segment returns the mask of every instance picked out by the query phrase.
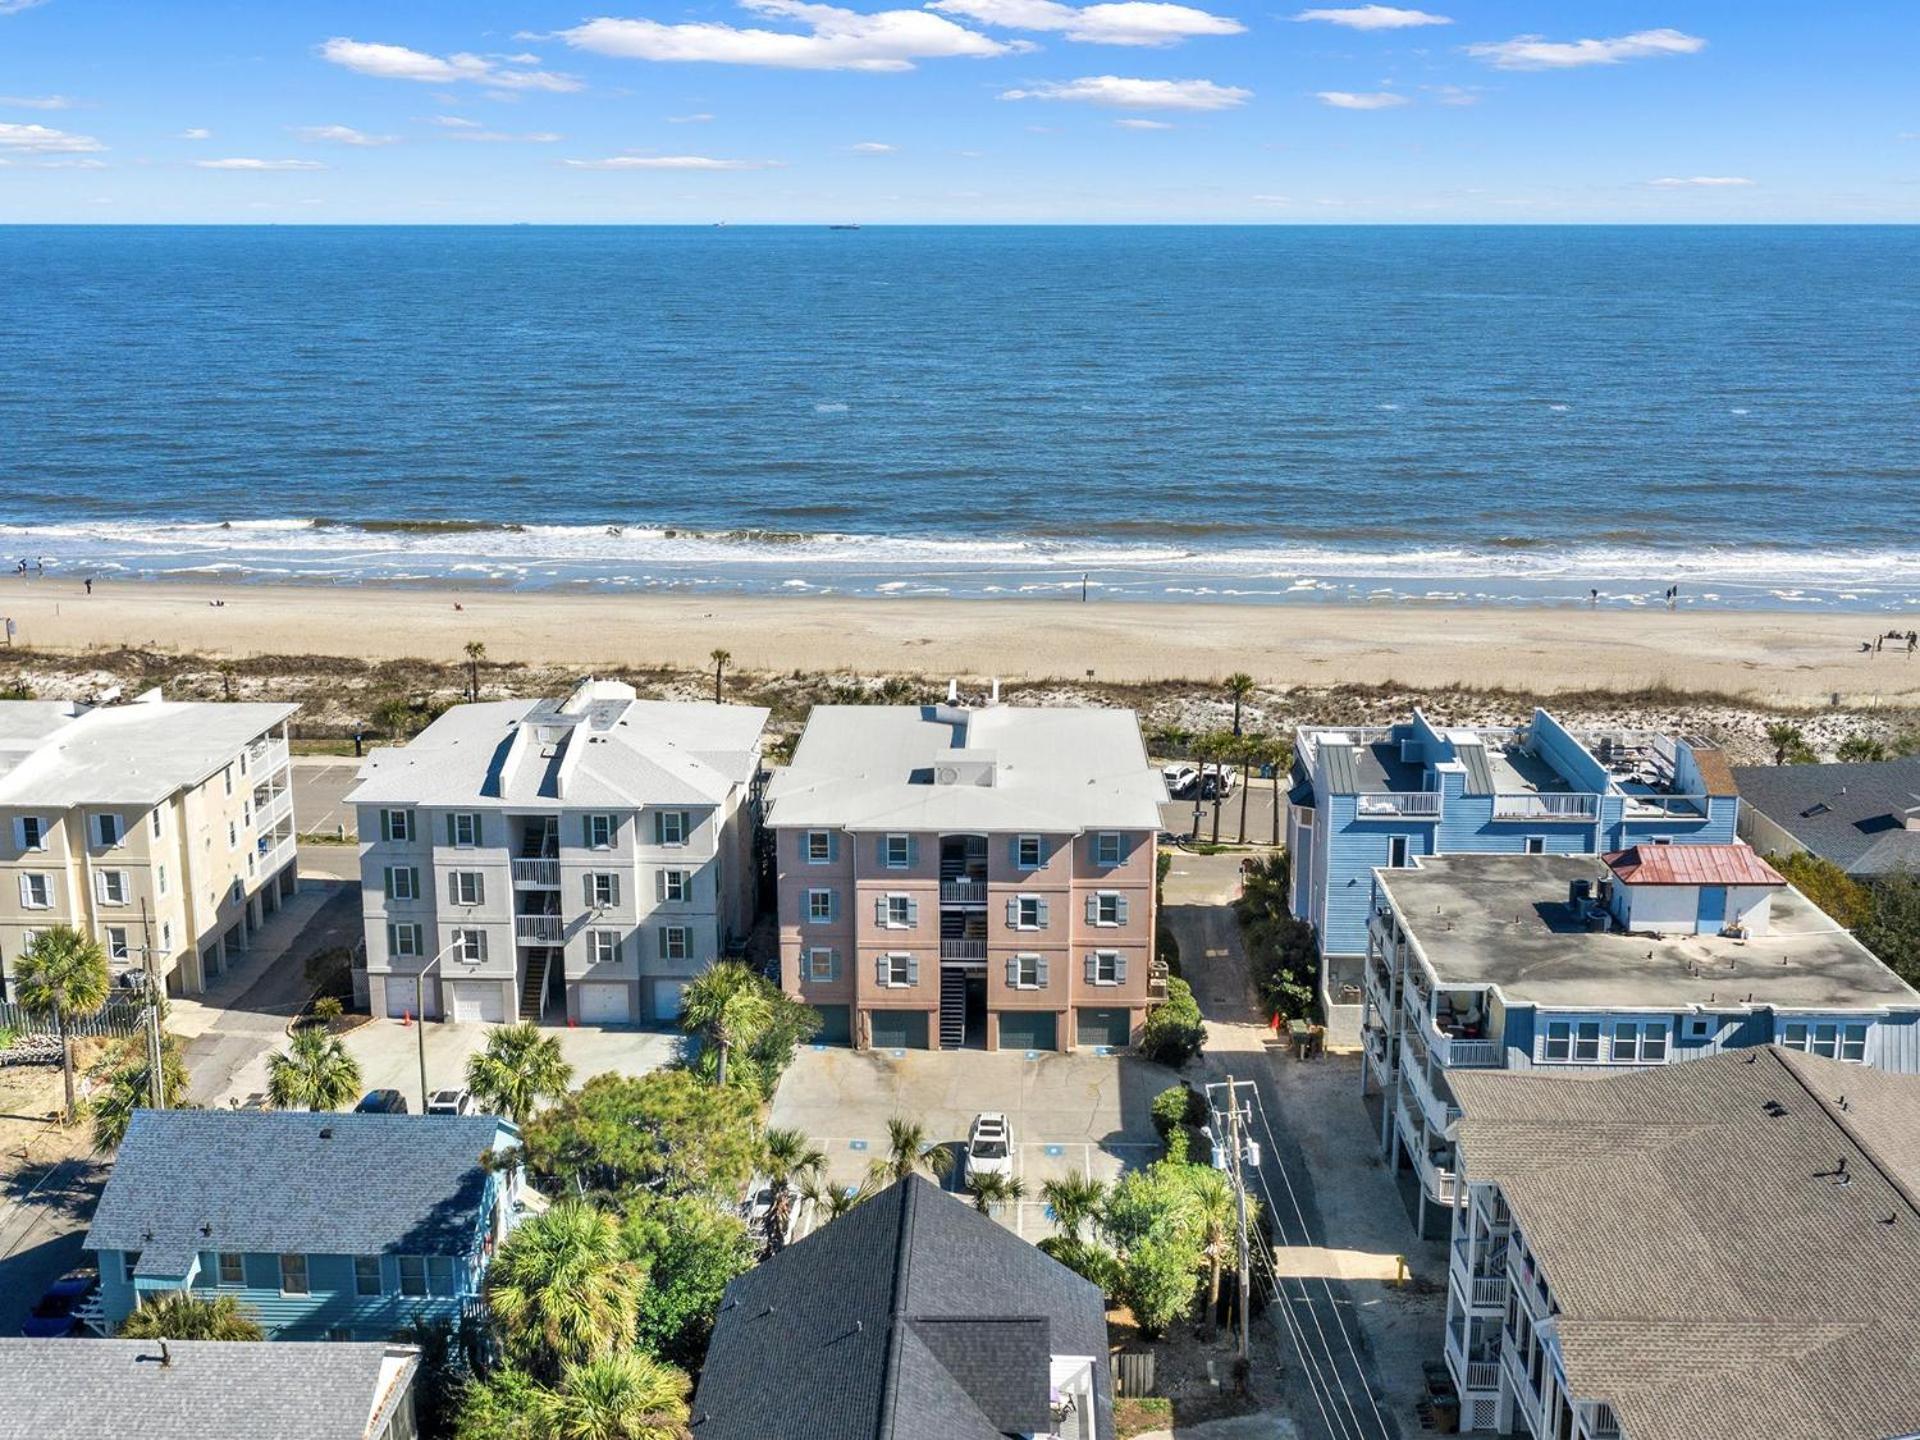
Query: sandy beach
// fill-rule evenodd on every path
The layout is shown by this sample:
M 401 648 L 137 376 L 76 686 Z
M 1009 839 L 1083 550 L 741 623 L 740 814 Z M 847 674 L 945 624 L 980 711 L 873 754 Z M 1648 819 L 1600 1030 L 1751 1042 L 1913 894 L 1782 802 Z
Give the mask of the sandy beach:
M 1906 706 L 1920 697 L 1920 661 L 1889 641 L 1882 653 L 1861 653 L 1862 641 L 1895 623 L 1886 616 L 1693 610 L 1667 611 L 1386 606 L 1263 606 L 737 596 L 685 597 L 113 583 L 86 595 L 77 581 L 0 579 L 0 613 L 16 621 L 15 645 L 67 652 L 130 647 L 241 657 L 300 655 L 458 660 L 467 641 L 482 641 L 491 660 L 591 668 L 600 665 L 703 667 L 714 647 L 729 650 L 739 671 L 784 673 L 793 671 L 1138 682 L 1214 679 L 1241 669 L 1271 687 L 1393 683 L 1411 688 L 1478 687 L 1542 694 L 1592 690 L 1714 692 L 1779 706 Z

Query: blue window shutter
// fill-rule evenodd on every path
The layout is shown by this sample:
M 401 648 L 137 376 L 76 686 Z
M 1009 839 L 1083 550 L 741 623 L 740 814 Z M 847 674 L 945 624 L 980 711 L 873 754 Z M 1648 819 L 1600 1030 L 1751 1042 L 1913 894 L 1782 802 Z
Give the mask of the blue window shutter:
M 1116 984 L 1124 983 L 1126 979 L 1127 961 L 1127 956 L 1123 952 L 1116 954 L 1114 964 L 1114 976 Z
M 1017 987 L 1019 982 L 1019 961 L 1017 957 L 1010 957 L 1006 963 L 1006 983 L 1009 988 Z
M 583 877 L 584 893 L 584 902 L 589 909 L 595 905 L 595 878 L 590 872 Z
M 919 922 L 919 910 L 917 898 L 909 897 L 908 904 L 908 926 L 917 926 Z
M 1017 868 L 1019 864 L 1019 852 L 1020 844 L 1018 836 L 1012 836 L 1009 841 L 1009 863 Z
M 1038 901 L 1037 910 L 1037 921 L 1039 928 L 1044 929 L 1049 927 L 1050 904 L 1047 899 L 1042 898 Z
M 456 842 L 455 815 L 451 812 L 446 816 L 447 842 L 450 846 Z
M 884 988 L 890 984 L 890 961 L 885 955 L 876 958 L 876 983 Z
M 841 971 L 841 955 L 837 949 L 829 950 L 829 980 L 836 981 L 840 979 Z
M 876 854 L 875 863 L 878 868 L 888 868 L 888 837 L 883 834 L 875 838 Z
M 838 832 L 828 831 L 828 838 L 829 842 L 828 849 L 828 856 L 829 862 L 837 861 L 840 847 L 840 838 Z
M 1049 965 L 1048 958 L 1043 955 L 1036 960 L 1036 982 L 1039 987 L 1044 988 L 1048 985 Z
M 1098 922 L 1099 898 L 1097 894 L 1091 893 L 1086 898 L 1086 912 L 1085 919 L 1090 924 Z
M 918 837 L 910 834 L 908 838 L 908 862 L 910 868 L 918 865 Z
M 888 904 L 886 895 L 878 895 L 875 899 L 875 923 L 884 929 L 888 923 Z
M 1119 863 L 1124 864 L 1130 857 L 1134 847 L 1133 837 L 1123 833 L 1120 838 L 1119 851 Z
M 1007 905 L 1007 924 L 1009 928 L 1017 928 L 1019 924 L 1019 902 L 1017 898 L 1008 898 Z
M 908 983 L 910 986 L 919 984 L 919 964 L 917 956 L 909 955 L 908 960 Z
M 1095 955 L 1089 951 L 1085 958 L 1085 978 L 1088 983 L 1094 983 L 1097 979 L 1097 960 Z
M 1118 924 L 1123 925 L 1128 924 L 1129 908 L 1129 897 L 1123 894 L 1116 897 L 1116 919 Z
M 669 952 L 668 930 L 663 926 L 657 933 L 657 941 L 659 957 L 663 959 L 668 958 Z

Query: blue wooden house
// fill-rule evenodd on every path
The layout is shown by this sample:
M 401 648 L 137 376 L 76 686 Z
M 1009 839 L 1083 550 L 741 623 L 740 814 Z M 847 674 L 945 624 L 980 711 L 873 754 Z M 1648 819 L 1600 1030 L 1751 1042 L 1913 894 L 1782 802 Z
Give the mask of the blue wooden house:
M 101 1279 L 97 1325 L 111 1335 L 137 1306 L 159 1294 L 231 1295 L 252 1312 L 272 1340 L 386 1340 L 416 1321 L 456 1320 L 479 1296 L 491 1256 L 526 1210 L 519 1173 L 492 1169 L 485 1161 L 518 1145 L 515 1127 L 495 1117 L 141 1109 L 134 1115 L 93 1218 L 85 1248 L 96 1255 Z

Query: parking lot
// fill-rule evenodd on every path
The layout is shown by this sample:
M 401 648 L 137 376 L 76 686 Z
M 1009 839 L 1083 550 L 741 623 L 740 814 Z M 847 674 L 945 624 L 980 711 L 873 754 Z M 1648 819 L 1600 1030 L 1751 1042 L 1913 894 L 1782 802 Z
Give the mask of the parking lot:
M 832 1047 L 804 1048 L 784 1078 L 774 1101 L 770 1124 L 803 1130 L 828 1155 L 828 1179 L 849 1186 L 864 1178 L 871 1163 L 887 1154 L 887 1120 L 898 1115 L 922 1124 L 930 1144 L 950 1144 L 959 1155 L 975 1114 L 998 1111 L 1008 1115 L 1014 1139 L 1014 1172 L 1025 1184 L 1027 1198 L 998 1217 L 1025 1238 L 1039 1239 L 1055 1229 L 1039 1192 L 1046 1180 L 1077 1173 L 1108 1180 L 1156 1160 L 1161 1148 L 1149 1114 L 1152 1097 L 1179 1079 L 1173 1072 L 1129 1056 L 1043 1054 L 1029 1061 L 1023 1052 L 913 1051 L 902 1056 Z M 957 1172 L 948 1187 L 961 1188 Z
M 1233 842 L 1239 834 L 1243 791 L 1245 795 L 1246 830 L 1248 842 L 1261 846 L 1273 841 L 1275 804 L 1271 781 L 1255 777 L 1248 785 L 1236 785 L 1220 806 L 1219 835 L 1222 842 Z M 1163 830 L 1182 836 L 1192 835 L 1195 826 L 1193 797 L 1171 800 L 1160 807 Z M 1201 801 L 1200 839 L 1204 841 L 1212 837 L 1215 801 Z M 1286 780 L 1283 776 L 1279 807 L 1280 837 L 1284 840 L 1287 820 L 1285 790 Z
M 305 834 L 343 834 L 350 838 L 357 833 L 354 809 L 343 803 L 344 796 L 354 788 L 362 761 L 349 756 L 295 756 L 290 764 L 294 810 L 298 829 Z

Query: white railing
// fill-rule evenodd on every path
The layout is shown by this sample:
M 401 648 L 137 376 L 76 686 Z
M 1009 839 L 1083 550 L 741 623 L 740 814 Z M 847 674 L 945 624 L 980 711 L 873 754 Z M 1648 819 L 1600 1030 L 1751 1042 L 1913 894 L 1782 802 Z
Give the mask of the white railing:
M 1494 795 L 1493 818 L 1499 820 L 1591 821 L 1598 817 L 1598 796 L 1585 793 L 1519 793 Z
M 1466 1365 L 1465 1388 L 1470 1391 L 1497 1391 L 1499 1387 L 1499 1369 L 1498 1362 L 1479 1362 L 1469 1361 Z
M 1429 1197 L 1440 1203 L 1450 1205 L 1455 1202 L 1457 1178 L 1454 1172 L 1436 1163 L 1422 1145 L 1414 1150 L 1415 1165 Z
M 980 939 L 947 939 L 943 938 L 940 943 L 940 957 L 944 960 L 984 960 L 987 956 L 987 941 Z
M 254 819 L 256 831 L 267 831 L 292 814 L 292 796 L 290 790 L 284 790 L 272 796 L 264 806 L 256 804 Z
M 565 922 L 561 916 L 523 916 L 516 919 L 516 937 L 519 942 L 545 944 L 559 943 L 564 940 Z
M 1423 1012 L 1420 1017 L 1424 1039 L 1441 1065 L 1450 1068 L 1503 1068 L 1502 1042 L 1488 1039 L 1468 1039 L 1451 1036 L 1439 1028 L 1431 1016 Z
M 1390 1083 L 1390 1073 L 1387 1057 L 1387 1040 L 1382 1032 L 1370 1028 L 1363 1033 L 1363 1048 L 1367 1062 L 1377 1081 L 1383 1088 Z
M 252 743 L 246 749 L 249 778 L 256 778 L 263 774 L 271 774 L 283 768 L 289 762 L 289 745 L 278 738 Z
M 290 835 L 274 843 L 264 837 L 259 843 L 259 869 L 268 872 L 276 871 L 295 858 L 296 842 Z
M 985 904 L 988 897 L 988 883 L 984 880 L 943 880 L 940 884 L 940 903 L 945 904 Z
M 531 859 L 513 859 L 512 864 L 512 878 L 515 885 L 535 888 L 558 888 L 560 883 L 559 861 L 555 859 L 535 858 Z
M 1702 818 L 1708 814 L 1708 795 L 1669 795 L 1628 793 L 1625 798 L 1625 814 L 1637 818 L 1659 817 L 1674 818 Z
M 1442 797 L 1439 792 L 1360 792 L 1355 795 L 1357 819 L 1392 817 L 1424 819 L 1437 819 L 1441 815 Z
M 1410 1080 L 1411 1086 L 1430 1128 L 1446 1133 L 1463 1113 L 1460 1107 L 1442 1100 L 1432 1085 L 1423 1067 L 1417 1064 L 1404 1067 L 1403 1072 Z
M 1621 1432 L 1618 1419 L 1607 1402 L 1596 1402 L 1586 1425 L 1586 1433 L 1594 1440 L 1619 1440 Z

